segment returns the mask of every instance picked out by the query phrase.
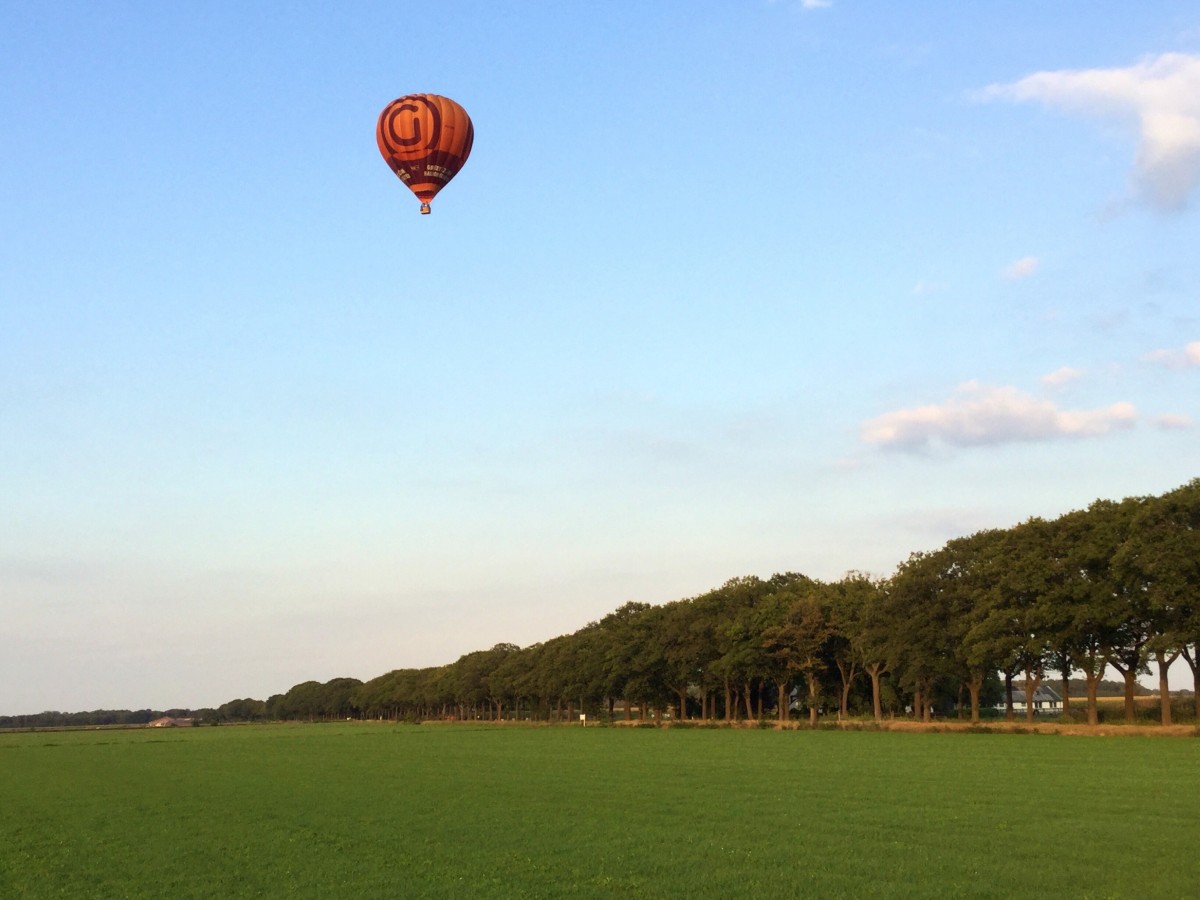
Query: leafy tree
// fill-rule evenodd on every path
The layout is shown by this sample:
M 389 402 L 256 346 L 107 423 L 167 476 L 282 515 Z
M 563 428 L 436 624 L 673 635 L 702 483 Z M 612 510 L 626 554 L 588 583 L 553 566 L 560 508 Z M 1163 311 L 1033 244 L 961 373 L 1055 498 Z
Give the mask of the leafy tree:
M 944 549 L 929 553 L 913 553 L 898 569 L 888 587 L 886 604 L 891 625 L 887 646 L 889 668 L 898 673 L 903 686 L 912 693 L 914 714 L 925 722 L 931 718 L 933 691 L 940 678 L 956 675 L 954 634 L 955 612 L 961 608 L 964 588 L 960 580 L 962 563 L 959 558 L 961 543 L 952 542 Z
M 1100 558 L 1096 568 L 1098 589 L 1091 599 L 1100 621 L 1106 662 L 1122 674 L 1125 681 L 1125 720 L 1132 724 L 1136 717 L 1135 697 L 1137 676 L 1148 671 L 1147 662 L 1148 644 L 1155 635 L 1155 622 L 1143 584 L 1124 577 L 1114 561 L 1121 546 L 1128 539 L 1136 515 L 1146 502 L 1144 498 L 1127 498 L 1121 502 L 1097 501 L 1088 507 L 1092 542 L 1091 552 Z
M 854 638 L 865 606 L 877 590 L 877 586 L 868 575 L 857 572 L 849 572 L 840 580 L 824 586 L 824 592 L 830 631 L 826 647 L 840 678 L 841 686 L 838 719 L 846 718 L 849 713 L 849 698 L 855 682 L 863 670 L 863 660 L 854 643 Z
M 887 606 L 889 581 L 873 581 L 869 580 L 859 584 L 851 595 L 858 601 L 854 614 L 842 622 L 842 628 L 850 628 L 850 641 L 871 684 L 873 716 L 878 721 L 882 719 L 882 678 L 891 671 L 891 613 Z
M 833 632 L 828 608 L 823 605 L 818 584 L 810 583 L 805 589 L 792 593 L 782 622 L 765 629 L 762 636 L 762 644 L 769 656 L 782 664 L 784 671 L 798 673 L 804 677 L 807 687 L 807 700 L 810 726 L 816 727 L 821 696 L 821 677 L 826 667 L 825 653 L 829 639 Z M 780 688 L 781 706 L 786 709 L 788 699 Z
M 687 719 L 689 691 L 692 685 L 702 685 L 705 680 L 705 664 L 711 657 L 710 651 L 713 644 L 711 622 L 701 614 L 703 608 L 691 600 L 680 600 L 665 606 L 658 622 L 657 634 L 662 650 L 663 663 L 662 676 L 664 684 L 677 698 L 678 719 Z
M 1162 724 L 1171 725 L 1172 718 L 1168 680 L 1169 666 L 1183 654 L 1193 673 L 1194 687 L 1200 687 L 1197 681 L 1196 649 L 1200 634 L 1200 604 L 1196 601 L 1200 587 L 1200 478 L 1184 486 L 1157 498 L 1148 499 L 1136 509 L 1126 537 L 1113 555 L 1113 566 L 1117 578 L 1145 608 L 1152 622 L 1147 646 L 1155 658 L 1159 672 L 1160 713 Z M 1200 694 L 1197 690 L 1197 715 L 1200 716 Z
M 768 592 L 765 582 L 754 576 L 730 579 L 717 593 L 722 603 L 716 610 L 718 618 L 714 629 L 718 655 L 711 666 L 723 683 L 725 696 L 725 719 L 730 720 L 736 718 L 740 691 L 745 703 L 746 719 L 753 718 L 751 695 L 751 683 L 753 679 L 768 676 L 770 667 L 761 643 L 761 633 L 756 624 L 762 613 L 757 608 Z

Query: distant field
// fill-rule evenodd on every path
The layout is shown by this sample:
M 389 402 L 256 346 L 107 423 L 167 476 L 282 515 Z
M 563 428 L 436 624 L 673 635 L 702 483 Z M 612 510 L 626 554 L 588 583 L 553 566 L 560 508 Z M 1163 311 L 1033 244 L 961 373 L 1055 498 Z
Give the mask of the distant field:
M 805 731 L 344 724 L 0 735 L 0 897 L 834 897 L 1195 897 L 1200 889 L 1200 739 Z

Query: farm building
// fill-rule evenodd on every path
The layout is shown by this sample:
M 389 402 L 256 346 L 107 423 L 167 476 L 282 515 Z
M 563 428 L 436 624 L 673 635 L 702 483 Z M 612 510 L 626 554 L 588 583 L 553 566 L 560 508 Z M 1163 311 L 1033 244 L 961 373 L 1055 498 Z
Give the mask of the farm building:
M 146 727 L 189 727 L 193 725 L 193 718 L 175 718 L 165 716 L 148 722 Z
M 1040 686 L 1033 692 L 1033 706 L 1035 713 L 1045 714 L 1061 713 L 1063 706 L 1061 696 L 1050 686 Z M 1025 713 L 1027 709 L 1025 690 L 1020 689 L 1013 689 L 1013 706 L 1014 712 Z M 1004 710 L 1004 703 L 1003 698 L 995 708 L 999 710 Z

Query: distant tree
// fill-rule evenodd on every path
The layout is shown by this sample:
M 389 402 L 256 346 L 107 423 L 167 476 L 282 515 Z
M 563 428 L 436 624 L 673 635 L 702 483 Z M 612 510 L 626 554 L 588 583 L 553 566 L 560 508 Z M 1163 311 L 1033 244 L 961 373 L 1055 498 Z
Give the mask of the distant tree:
M 1155 636 L 1155 623 L 1149 600 L 1142 584 L 1128 579 L 1114 563 L 1120 548 L 1129 538 L 1134 519 L 1146 502 L 1145 498 L 1127 498 L 1120 502 L 1096 501 L 1087 508 L 1091 524 L 1091 553 L 1101 561 L 1095 571 L 1100 589 L 1092 598 L 1094 613 L 1099 617 L 1106 663 L 1116 669 L 1125 679 L 1125 720 L 1132 724 L 1136 717 L 1135 699 L 1138 675 L 1148 672 L 1148 645 Z
M 813 582 L 802 589 L 791 593 L 792 599 L 785 611 L 783 621 L 766 629 L 762 635 L 762 644 L 768 655 L 781 663 L 785 671 L 797 673 L 805 679 L 810 727 L 817 726 L 822 690 L 821 676 L 825 672 L 827 644 L 833 632 L 828 608 L 822 603 L 820 587 Z M 780 697 L 785 706 L 789 698 Z
M 824 592 L 827 602 L 830 632 L 827 648 L 840 677 L 841 685 L 839 708 L 839 719 L 849 715 L 849 698 L 855 682 L 867 665 L 860 643 L 864 620 L 871 603 L 875 602 L 879 589 L 878 583 L 866 574 L 852 571 L 839 580 L 826 586 Z
M 1125 537 L 1113 555 L 1113 567 L 1117 578 L 1145 608 L 1151 620 L 1153 633 L 1146 644 L 1155 659 L 1159 673 L 1160 714 L 1163 725 L 1172 724 L 1168 672 L 1170 665 L 1183 654 L 1192 671 L 1194 688 L 1200 688 L 1197 678 L 1196 649 L 1200 636 L 1200 478 L 1158 498 L 1149 498 L 1136 509 Z M 1200 716 L 1200 690 L 1197 690 L 1197 715 Z
M 912 554 L 898 569 L 888 585 L 886 603 L 890 628 L 887 643 L 889 667 L 898 674 L 902 686 L 912 692 L 913 713 L 920 720 L 927 721 L 931 718 L 934 689 L 939 680 L 947 676 L 958 677 L 954 660 L 954 613 L 962 588 L 956 579 L 955 570 L 957 564 L 955 547 L 939 551 Z
M 891 655 L 890 646 L 892 641 L 890 611 L 887 605 L 889 581 L 885 579 L 860 584 L 854 594 L 859 602 L 853 617 L 843 623 L 843 629 L 849 625 L 851 644 L 859 658 L 863 669 L 870 678 L 873 714 L 876 721 L 881 720 L 883 713 L 882 680 L 891 670 Z
M 657 635 L 661 646 L 663 667 L 662 676 L 664 684 L 673 694 L 677 702 L 678 718 L 683 720 L 688 718 L 689 689 L 694 685 L 699 686 L 704 684 L 706 652 L 712 645 L 711 622 L 701 615 L 701 607 L 690 599 L 673 602 L 664 607 L 657 624 Z

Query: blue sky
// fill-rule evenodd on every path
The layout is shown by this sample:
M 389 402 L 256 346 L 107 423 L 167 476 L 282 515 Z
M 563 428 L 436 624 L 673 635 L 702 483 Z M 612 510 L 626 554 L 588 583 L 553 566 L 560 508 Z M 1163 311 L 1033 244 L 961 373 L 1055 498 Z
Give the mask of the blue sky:
M 0 17 L 0 712 L 210 705 L 284 691 L 297 682 L 442 663 L 505 640 L 524 645 L 574 630 L 629 600 L 661 603 L 709 590 L 732 576 L 790 570 L 830 579 L 856 568 L 884 576 L 908 555 L 961 534 L 1082 507 L 1095 498 L 1160 493 L 1200 475 L 1200 10 L 1190 3 L 996 4 L 696 0 L 687 4 L 522 3 L 517 14 L 487 3 L 353 5 L 5 3 Z M 425 217 L 377 154 L 374 120 L 387 101 L 411 91 L 447 94 L 469 110 L 477 133 L 471 159 Z

